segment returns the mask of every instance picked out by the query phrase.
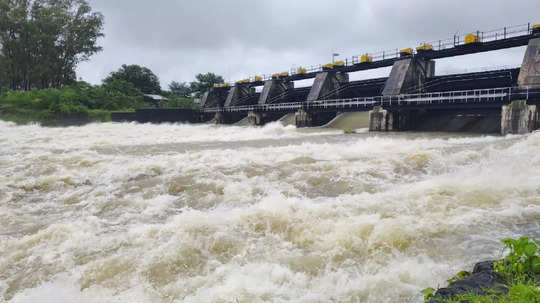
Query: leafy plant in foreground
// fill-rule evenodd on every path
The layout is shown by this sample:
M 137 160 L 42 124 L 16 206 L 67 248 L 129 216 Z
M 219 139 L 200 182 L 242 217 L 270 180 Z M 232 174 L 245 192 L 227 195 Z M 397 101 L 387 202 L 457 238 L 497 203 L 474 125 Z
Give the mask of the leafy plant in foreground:
M 537 280 L 540 273 L 540 252 L 539 248 L 540 244 L 540 240 L 531 240 L 525 237 L 522 237 L 516 240 L 507 238 L 501 241 L 505 244 L 504 250 L 510 253 L 502 260 L 495 262 L 494 267 L 495 271 L 502 276 L 508 281 L 512 281 L 521 282 L 529 280 Z

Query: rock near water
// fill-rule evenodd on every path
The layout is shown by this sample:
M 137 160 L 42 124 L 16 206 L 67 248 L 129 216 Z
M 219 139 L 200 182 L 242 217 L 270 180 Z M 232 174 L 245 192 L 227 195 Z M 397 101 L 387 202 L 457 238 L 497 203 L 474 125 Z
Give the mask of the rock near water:
M 493 270 L 494 261 L 484 261 L 476 264 L 471 275 L 461 280 L 459 280 L 449 284 L 446 288 L 439 289 L 435 294 L 436 298 L 448 299 L 458 295 L 467 294 L 485 295 L 489 291 L 493 290 L 502 293 L 506 293 L 507 289 L 505 285 L 505 281 L 497 274 Z M 438 299 L 432 299 L 426 303 L 444 303 Z

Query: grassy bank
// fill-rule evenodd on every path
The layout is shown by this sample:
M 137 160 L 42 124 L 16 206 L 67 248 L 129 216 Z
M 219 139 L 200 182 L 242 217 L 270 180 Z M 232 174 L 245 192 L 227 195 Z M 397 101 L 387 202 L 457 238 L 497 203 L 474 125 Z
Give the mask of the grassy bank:
M 44 125 L 77 125 L 100 121 L 110 121 L 111 111 L 128 111 L 145 106 L 139 91 L 133 91 L 116 86 L 94 86 L 81 82 L 60 89 L 52 89 L 21 91 L 4 91 L 0 93 L 0 119 L 20 123 L 38 122 Z
M 426 301 L 442 303 L 540 303 L 540 241 L 523 237 L 519 239 L 505 239 L 502 241 L 508 254 L 504 259 L 494 262 L 490 267 L 490 271 L 498 282 L 493 285 L 494 288 L 476 289 L 474 293 L 457 293 L 453 295 L 444 297 L 440 296 L 439 292 L 432 288 L 428 288 L 423 291 Z M 459 288 L 464 286 L 463 281 L 467 280 L 471 281 L 474 280 L 474 274 L 467 271 L 462 271 L 448 281 L 449 285 L 446 292 L 447 294 L 449 289 L 460 292 Z
M 111 120 L 111 113 L 116 111 L 125 112 L 133 111 L 138 108 L 153 107 L 153 105 L 144 103 L 142 93 L 131 84 L 124 81 L 115 80 L 100 86 L 93 86 L 84 82 L 79 82 L 61 89 L 52 89 L 21 91 L 5 90 L 0 92 L 0 119 L 21 124 L 36 122 L 48 126 L 79 125 L 94 122 L 105 122 Z M 195 109 L 197 105 L 192 98 L 180 98 L 173 95 L 168 95 L 168 108 L 176 108 Z
M 18 124 L 39 123 L 45 126 L 58 126 L 81 125 L 93 122 L 107 122 L 111 121 L 111 111 L 101 110 L 88 110 L 84 112 L 70 113 L 56 113 L 48 110 L 44 110 L 12 107 L 8 105 L 0 106 L 0 120 L 13 122 Z

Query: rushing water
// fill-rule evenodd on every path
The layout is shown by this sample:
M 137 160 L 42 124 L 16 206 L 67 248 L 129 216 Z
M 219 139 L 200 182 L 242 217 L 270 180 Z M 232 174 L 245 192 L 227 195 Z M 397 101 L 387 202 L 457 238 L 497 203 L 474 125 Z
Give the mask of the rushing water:
M 25 302 L 422 302 L 419 291 L 428 286 L 444 285 L 447 278 L 479 261 L 500 256 L 500 238 L 522 235 L 540 237 L 540 133 L 509 137 L 403 133 L 385 134 L 344 134 L 340 131 L 319 129 L 301 130 L 273 123 L 261 128 L 203 125 L 151 125 L 108 123 L 66 128 L 44 128 L 37 125 L 21 126 L 0 121 L 0 301 Z

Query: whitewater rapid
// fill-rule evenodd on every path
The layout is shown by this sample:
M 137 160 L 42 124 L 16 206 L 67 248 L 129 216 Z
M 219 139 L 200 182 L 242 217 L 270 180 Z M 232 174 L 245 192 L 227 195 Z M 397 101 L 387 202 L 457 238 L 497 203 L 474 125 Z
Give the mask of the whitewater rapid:
M 420 290 L 429 286 L 445 285 L 446 279 L 480 261 L 501 256 L 500 238 L 524 235 L 540 239 L 540 133 L 503 137 L 450 134 L 374 133 L 345 134 L 340 130 L 322 129 L 301 130 L 275 122 L 264 127 L 164 124 L 107 123 L 65 128 L 47 128 L 36 125 L 20 126 L 0 120 L 0 302 L 386 302 L 422 302 Z

